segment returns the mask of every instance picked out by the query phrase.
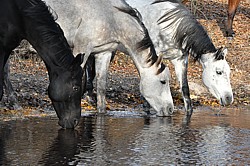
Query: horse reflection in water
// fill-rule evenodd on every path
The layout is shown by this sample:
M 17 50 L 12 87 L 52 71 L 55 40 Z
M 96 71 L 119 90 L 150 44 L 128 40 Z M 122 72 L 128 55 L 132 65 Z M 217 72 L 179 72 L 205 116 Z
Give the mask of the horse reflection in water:
M 124 155 L 129 155 L 125 152 L 127 151 L 132 154 L 129 149 L 123 148 L 130 144 L 130 140 L 135 140 L 136 135 L 142 131 L 144 127 L 144 125 L 149 123 L 150 119 L 148 117 L 142 118 L 129 118 L 129 120 L 126 118 L 111 118 L 107 116 L 103 116 L 99 116 L 89 117 L 83 117 L 79 125 L 76 130 L 58 130 L 58 134 L 54 141 L 51 141 L 51 144 L 43 154 L 38 164 L 45 165 L 53 165 L 54 163 L 58 163 L 58 165 L 108 165 L 106 164 L 111 163 L 116 159 L 110 156 L 114 156 L 118 159 L 124 157 Z M 120 153 L 116 153 L 115 151 L 120 151 Z M 122 133 L 119 131 L 123 131 Z
M 146 117 L 142 118 L 118 118 L 103 116 L 97 116 L 95 117 L 84 117 L 80 123 L 79 127 L 75 130 L 59 130 L 58 135 L 42 155 L 38 164 L 45 165 L 53 165 L 53 163 L 58 163 L 58 165 L 117 165 L 133 165 L 135 162 L 138 165 L 168 165 L 195 164 L 208 163 L 212 164 L 219 163 L 223 165 L 229 161 L 221 160 L 221 156 L 225 159 L 229 159 L 234 152 L 230 150 L 232 145 L 227 141 L 232 141 L 231 137 L 224 137 L 229 135 L 230 131 L 225 127 L 220 127 L 221 124 L 216 125 L 219 118 L 212 123 L 208 121 L 205 125 L 197 119 L 198 124 L 184 125 L 181 117 L 168 117 L 150 118 Z
M 12 50 L 17 47 L 22 39 L 27 39 L 33 46 L 42 58 L 44 61 L 48 70 L 50 82 L 48 90 L 48 93 L 59 119 L 59 124 L 64 128 L 73 128 L 77 125 L 81 115 L 81 106 L 80 106 L 82 90 L 81 84 L 82 74 L 82 68 L 80 67 L 82 55 L 78 55 L 75 59 L 60 27 L 56 24 L 52 15 L 43 1 L 37 0 L 2 0 L 0 8 L 0 53 L 0 99 L 2 99 L 3 94 L 4 66 Z M 9 78 L 6 75 L 5 82 L 10 84 Z
M 180 88 L 183 96 L 185 108 L 188 116 L 192 116 L 193 109 L 191 103 L 190 95 L 187 77 L 188 57 L 189 53 L 196 60 L 202 64 L 203 70 L 202 78 L 203 82 L 211 93 L 219 100 L 221 105 L 230 105 L 233 101 L 233 95 L 230 80 L 230 68 L 225 58 L 228 50 L 223 48 L 216 49 L 214 45 L 204 29 L 201 25 L 188 10 L 180 3 L 176 0 L 126 0 L 127 3 L 138 10 L 142 16 L 143 23 L 144 23 L 154 44 L 157 54 L 162 55 L 167 59 L 171 60 L 175 67 L 175 71 L 180 84 Z M 91 64 L 86 64 L 87 72 L 87 76 L 91 75 L 92 72 L 90 68 Z M 86 83 L 91 85 L 91 79 L 87 79 L 88 83 Z
M 118 49 L 130 55 L 132 58 L 140 74 L 140 92 L 156 111 L 158 116 L 170 116 L 173 112 L 173 102 L 169 85 L 169 70 L 162 62 L 162 57 L 156 55 L 153 44 L 143 23 L 141 22 L 139 13 L 126 4 L 123 0 L 70 0 L 44 0 L 58 15 L 58 22 L 62 28 L 69 43 L 72 48 L 74 53 L 85 53 L 85 59 L 87 59 L 89 55 L 95 57 L 97 81 L 97 109 L 99 113 L 106 112 L 106 107 L 105 98 L 107 74 L 108 68 L 112 54 Z
M 73 130 L 63 130 L 56 126 L 56 120 L 51 118 L 31 118 L 28 120 L 18 120 L 6 122 L 1 121 L 0 138 L 0 143 L 1 147 L 0 154 L 0 161 L 1 165 L 136 165 L 167 165 L 231 165 L 229 164 L 240 165 L 243 163 L 247 165 L 250 161 L 249 154 L 250 147 L 249 142 L 250 129 L 249 120 L 250 114 L 248 110 L 235 111 L 227 111 L 219 117 L 208 111 L 201 110 L 192 116 L 193 120 L 187 125 L 182 121 L 183 115 L 177 114 L 171 117 L 140 117 L 130 116 L 124 117 L 98 116 L 82 117 L 77 127 Z M 240 113 L 236 119 L 235 112 Z

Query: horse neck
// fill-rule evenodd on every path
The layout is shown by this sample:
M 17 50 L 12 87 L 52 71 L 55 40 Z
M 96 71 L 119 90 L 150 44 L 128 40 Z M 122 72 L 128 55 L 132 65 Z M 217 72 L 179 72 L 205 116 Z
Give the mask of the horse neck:
M 135 64 L 135 65 L 140 73 L 145 69 L 150 67 L 156 62 L 157 58 L 156 54 L 152 53 L 151 49 L 149 48 L 147 48 L 147 49 L 139 51 L 138 50 L 136 51 L 132 51 L 132 53 L 130 53 L 131 56 Z
M 52 37 L 49 39 L 44 38 L 43 34 L 39 31 L 34 30 L 36 32 L 34 33 L 31 32 L 32 30 L 30 30 L 29 33 L 26 38 L 36 50 L 41 58 L 42 58 L 48 69 L 50 71 L 57 68 L 68 68 L 73 60 L 74 60 L 74 57 L 68 45 L 68 44 L 62 35 L 56 35 Z M 31 29 L 35 29 L 34 27 Z
M 130 34 L 137 34 L 135 35 L 126 35 L 126 37 L 124 41 L 122 41 L 125 47 L 128 52 L 126 52 L 130 55 L 134 62 L 136 66 L 139 71 L 139 73 L 142 69 L 147 68 L 151 66 L 156 62 L 158 58 L 152 42 L 149 36 L 147 31 L 145 29 L 144 34 L 140 32 L 132 33 Z
M 122 44 L 125 48 L 127 52 L 132 58 L 136 66 L 139 71 L 144 68 L 150 66 L 156 62 L 157 61 L 157 57 L 153 44 L 146 28 L 144 24 L 141 19 L 140 14 L 135 10 L 129 6 L 125 5 L 125 6 L 117 8 L 120 12 L 121 10 L 121 15 L 118 16 L 116 20 L 120 30 L 117 32 L 116 36 L 119 36 L 118 39 Z M 119 18 L 123 17 L 122 22 Z
M 23 22 L 22 27 L 25 40 L 26 38 L 30 42 L 44 61 L 49 70 L 54 69 L 54 66 L 65 68 L 68 68 L 74 59 L 74 57 L 60 27 L 56 22 L 45 3 L 42 1 L 36 0 L 28 1 L 24 1 L 25 5 L 21 0 L 18 2 L 20 7 L 19 9 L 22 16 L 22 20 Z
M 161 38 L 159 39 L 158 35 L 152 35 L 154 41 L 161 40 L 163 42 L 161 47 L 165 50 L 173 45 L 183 52 L 185 54 L 189 54 L 198 61 L 204 53 L 216 52 L 216 49 L 204 28 L 194 17 L 187 8 L 185 8 L 182 4 L 177 1 L 173 3 L 169 1 L 151 0 L 156 2 L 150 5 L 150 10 L 152 15 L 150 20 L 145 22 L 152 24 L 150 22 L 154 21 L 155 26 L 160 30 Z M 149 29 L 150 33 L 154 34 L 155 29 Z M 142 15 L 146 14 L 147 10 L 142 11 Z M 160 16 L 159 13 L 163 13 Z M 144 20 L 148 19 L 144 17 Z

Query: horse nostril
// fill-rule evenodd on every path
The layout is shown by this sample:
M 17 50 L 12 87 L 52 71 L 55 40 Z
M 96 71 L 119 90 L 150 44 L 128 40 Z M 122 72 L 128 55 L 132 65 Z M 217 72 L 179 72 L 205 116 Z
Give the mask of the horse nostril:
M 229 104 L 232 102 L 232 97 L 230 96 L 226 96 L 226 103 Z
M 172 115 L 174 112 L 173 108 L 171 106 L 168 110 L 169 115 Z
M 76 127 L 78 125 L 79 121 L 78 119 L 74 119 L 74 127 Z

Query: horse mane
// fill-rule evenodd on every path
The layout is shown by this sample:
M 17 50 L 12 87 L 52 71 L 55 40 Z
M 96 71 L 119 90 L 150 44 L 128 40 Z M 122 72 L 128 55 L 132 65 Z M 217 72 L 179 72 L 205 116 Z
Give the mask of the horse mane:
M 57 17 L 56 13 L 48 6 L 43 1 L 39 0 L 27 0 L 30 4 L 30 6 L 25 8 L 21 10 L 24 16 L 28 18 L 32 23 L 32 25 L 36 25 L 36 29 L 38 34 L 39 34 L 39 40 L 43 43 L 49 43 L 51 44 L 47 44 L 48 48 L 46 49 L 50 50 L 50 52 L 54 51 L 52 56 L 49 58 L 50 62 L 51 62 L 57 66 L 60 66 L 69 67 L 74 58 L 74 56 L 69 56 L 67 55 L 72 55 L 72 52 L 64 36 L 64 34 L 62 30 L 58 24 L 54 21 L 58 18 Z M 43 57 L 41 58 L 45 58 L 47 57 Z
M 152 3 L 152 4 L 164 2 L 169 2 L 177 4 L 174 9 L 167 10 L 163 16 L 159 18 L 158 23 L 159 24 L 163 23 L 167 23 L 166 27 L 163 28 L 166 29 L 170 29 L 174 32 L 173 38 L 178 47 L 182 50 L 187 53 L 190 53 L 192 57 L 196 60 L 200 59 L 202 54 L 210 53 L 216 51 L 216 49 L 204 28 L 203 27 L 186 8 L 176 0 L 156 0 L 156 1 Z
M 144 37 L 141 41 L 136 44 L 136 47 L 138 51 L 142 51 L 146 49 L 150 48 L 150 51 L 147 58 L 146 63 L 150 63 L 150 67 L 151 66 L 157 62 L 158 57 L 154 48 L 153 42 L 152 41 L 150 37 L 147 29 L 142 21 L 142 18 L 140 14 L 137 10 L 133 8 L 128 5 L 129 7 L 124 8 L 120 8 L 116 7 L 119 11 L 121 11 L 130 15 L 139 23 L 142 28 L 144 33 Z M 161 66 L 160 71 L 158 71 L 158 73 L 162 73 L 160 72 L 163 71 L 165 67 Z

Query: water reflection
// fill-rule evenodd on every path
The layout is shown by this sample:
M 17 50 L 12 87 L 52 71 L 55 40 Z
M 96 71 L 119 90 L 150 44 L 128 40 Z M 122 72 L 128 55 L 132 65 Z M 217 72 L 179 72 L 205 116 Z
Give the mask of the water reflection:
M 105 116 L 83 117 L 80 124 L 76 130 L 63 130 L 59 128 L 55 119 L 44 119 L 40 118 L 23 121 L 7 122 L 2 122 L 0 132 L 1 136 L 0 141 L 1 148 L 0 153 L 0 165 L 94 165 L 184 165 L 188 164 L 197 165 L 226 165 L 230 164 L 241 165 L 245 165 L 250 163 L 250 146 L 248 142 L 250 139 L 250 123 L 249 121 L 250 115 L 249 111 L 240 112 L 234 111 L 224 112 L 221 116 L 217 116 L 209 111 L 203 111 L 199 112 L 195 112 L 190 123 L 183 123 L 183 114 L 177 114 L 176 116 L 167 118 L 141 117 L 121 117 Z

